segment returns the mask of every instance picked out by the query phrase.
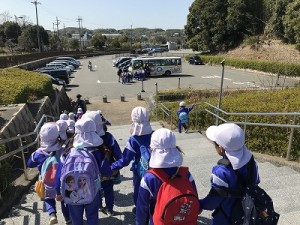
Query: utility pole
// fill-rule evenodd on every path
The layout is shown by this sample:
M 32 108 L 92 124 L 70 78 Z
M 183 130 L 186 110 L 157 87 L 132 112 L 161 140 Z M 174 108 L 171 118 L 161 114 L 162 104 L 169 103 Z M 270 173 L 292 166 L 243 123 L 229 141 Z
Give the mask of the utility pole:
M 39 29 L 38 16 L 37 5 L 42 3 L 38 2 L 37 1 L 37 0 L 34 1 L 30 3 L 33 3 L 35 5 L 36 15 L 37 30 L 37 38 L 39 53 L 41 53 L 41 47 L 40 40 Z
M 56 24 L 55 22 L 57 33 L 57 45 L 59 52 L 61 48 L 61 47 L 59 35 L 59 27 L 58 26 L 60 23 L 57 17 L 56 18 Z
M 82 17 L 81 19 L 78 15 L 78 19 L 76 21 L 78 22 L 79 26 L 79 41 L 80 51 L 82 51 L 82 45 L 81 41 L 82 43 L 81 38 L 81 29 Z
M 131 24 L 131 29 L 130 42 L 130 55 L 132 51 L 132 26 Z

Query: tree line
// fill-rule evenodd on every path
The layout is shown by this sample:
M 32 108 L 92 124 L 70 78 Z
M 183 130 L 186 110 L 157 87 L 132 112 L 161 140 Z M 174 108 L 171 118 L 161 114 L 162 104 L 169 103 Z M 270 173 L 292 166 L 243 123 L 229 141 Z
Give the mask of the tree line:
M 195 50 L 215 52 L 226 51 L 237 46 L 247 39 L 256 42 L 260 41 L 259 37 L 274 39 L 279 39 L 286 43 L 296 45 L 297 50 L 300 50 L 300 0 L 214 0 L 195 0 L 189 8 L 189 13 L 187 17 L 187 23 L 185 26 L 185 34 L 189 46 Z

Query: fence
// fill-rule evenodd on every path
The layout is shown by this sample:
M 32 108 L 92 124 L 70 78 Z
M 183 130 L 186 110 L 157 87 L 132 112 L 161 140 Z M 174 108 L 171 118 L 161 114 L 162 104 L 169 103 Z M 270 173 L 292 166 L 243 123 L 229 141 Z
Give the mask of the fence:
M 297 120 L 300 116 L 299 112 L 284 113 L 278 112 L 265 113 L 257 112 L 251 112 L 241 113 L 237 112 L 231 113 L 225 111 L 207 102 L 205 102 L 195 105 L 195 110 L 191 111 L 194 115 L 195 119 L 195 129 L 200 131 L 200 125 L 199 120 L 200 114 L 207 113 L 212 116 L 216 119 L 216 125 L 218 125 L 220 121 L 227 123 L 228 122 L 235 123 L 243 126 L 245 133 L 247 126 L 277 127 L 290 129 L 289 139 L 287 149 L 286 160 L 290 160 L 291 149 L 295 130 L 300 128 L 300 125 L 297 125 Z M 285 116 L 289 118 L 290 124 L 270 123 L 263 123 L 249 122 L 248 118 L 249 116 L 270 117 L 270 116 L 274 117 L 279 116 Z M 170 128 L 172 131 L 173 124 L 177 115 L 169 109 L 162 103 L 157 104 L 157 111 L 162 113 L 162 117 L 163 121 L 166 121 L 170 123 Z M 243 118 L 243 121 L 230 121 L 223 117 L 226 116 L 239 116 Z M 204 109 L 198 110 L 196 106 L 202 104 L 204 105 Z M 176 128 L 176 124 L 175 125 Z
M 37 124 L 35 129 L 31 132 L 26 134 L 20 134 L 15 137 L 10 138 L 2 140 L 0 140 L 0 145 L 4 145 L 10 142 L 14 141 L 18 141 L 20 146 L 16 149 L 5 154 L 1 156 L 0 157 L 0 169 L 1 167 L 1 162 L 6 159 L 12 156 L 14 156 L 18 154 L 21 154 L 21 160 L 22 158 L 24 176 L 26 180 L 28 180 L 27 171 L 26 161 L 24 151 L 25 153 L 25 150 L 37 144 L 38 144 L 39 138 L 39 131 L 44 122 L 53 121 L 57 120 L 58 119 L 52 116 L 44 115 L 43 115 L 40 120 Z M 26 137 L 32 136 L 35 135 L 35 140 L 32 142 L 24 145 L 23 140 Z M 0 200 L 1 198 L 1 191 L 0 193 Z

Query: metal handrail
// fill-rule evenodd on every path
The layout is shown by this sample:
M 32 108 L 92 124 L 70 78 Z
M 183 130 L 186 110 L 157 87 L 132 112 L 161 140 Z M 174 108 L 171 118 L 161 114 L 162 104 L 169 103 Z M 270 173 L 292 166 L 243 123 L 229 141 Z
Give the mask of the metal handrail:
M 38 143 L 39 137 L 39 131 L 41 127 L 45 121 L 47 122 L 49 118 L 52 120 L 57 120 L 57 118 L 52 116 L 46 115 L 44 114 L 39 121 L 36 126 L 34 130 L 34 131 L 24 134 L 19 134 L 15 137 L 13 137 L 5 139 L 0 139 L 0 145 L 3 145 L 12 141 L 14 141 L 19 140 L 20 146 L 20 147 L 1 156 L 0 157 L 0 164 L 1 166 L 1 161 L 6 159 L 14 155 L 21 153 L 22 156 L 24 176 L 26 180 L 28 180 L 27 171 L 27 167 L 25 159 L 24 150 Z M 36 136 L 35 140 L 30 143 L 26 145 L 23 145 L 23 144 L 22 138 L 25 138 L 33 135 L 37 135 Z
M 214 112 L 206 108 L 200 111 L 204 111 L 208 113 L 216 118 L 216 121 L 220 120 L 226 123 L 229 122 L 238 124 L 244 126 L 244 131 L 246 131 L 246 127 L 247 125 L 254 126 L 277 127 L 286 128 L 290 128 L 291 130 L 289 138 L 289 142 L 288 146 L 286 159 L 290 161 L 290 156 L 293 138 L 294 133 L 294 129 L 299 129 L 300 125 L 296 125 L 296 118 L 300 116 L 300 112 L 273 112 L 269 113 L 263 112 L 227 112 L 207 102 L 203 102 L 199 104 L 195 104 L 198 105 L 203 104 L 214 109 L 217 112 Z M 267 123 L 263 123 L 251 122 L 247 121 L 248 117 L 249 116 L 288 116 L 292 117 L 291 122 L 291 124 L 285 124 Z M 244 121 L 230 121 L 225 119 L 224 117 L 220 116 L 220 112 L 227 116 L 244 116 Z M 169 109 L 162 103 L 160 103 L 159 107 L 160 108 L 156 110 L 162 110 L 164 113 L 169 112 L 169 114 L 172 114 L 170 109 Z M 198 115 L 198 111 L 196 111 L 196 125 L 197 123 Z

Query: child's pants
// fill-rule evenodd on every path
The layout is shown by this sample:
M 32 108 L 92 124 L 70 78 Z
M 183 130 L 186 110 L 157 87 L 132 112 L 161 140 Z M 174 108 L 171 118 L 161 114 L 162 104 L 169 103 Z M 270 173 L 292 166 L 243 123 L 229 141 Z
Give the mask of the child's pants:
M 99 223 L 99 216 L 98 212 L 100 205 L 99 198 L 100 200 L 100 193 L 99 191 L 93 201 L 89 204 L 83 205 L 68 205 L 71 219 L 72 221 L 72 225 L 83 225 L 83 218 L 84 210 L 86 215 L 88 225 L 98 225 Z
M 46 209 L 46 210 L 49 215 L 53 213 L 57 214 L 56 213 L 56 203 L 55 199 L 45 199 L 44 202 Z
M 114 202 L 114 198 L 113 181 L 111 180 L 105 180 L 101 182 L 101 186 L 103 190 L 105 202 L 106 208 L 107 210 L 111 211 L 113 210 Z M 102 197 L 101 195 L 100 206 L 101 208 L 102 206 Z
M 181 127 L 184 127 L 185 130 L 187 130 L 187 125 L 185 123 L 181 123 L 180 119 L 179 121 L 178 119 L 178 132 L 181 133 Z

